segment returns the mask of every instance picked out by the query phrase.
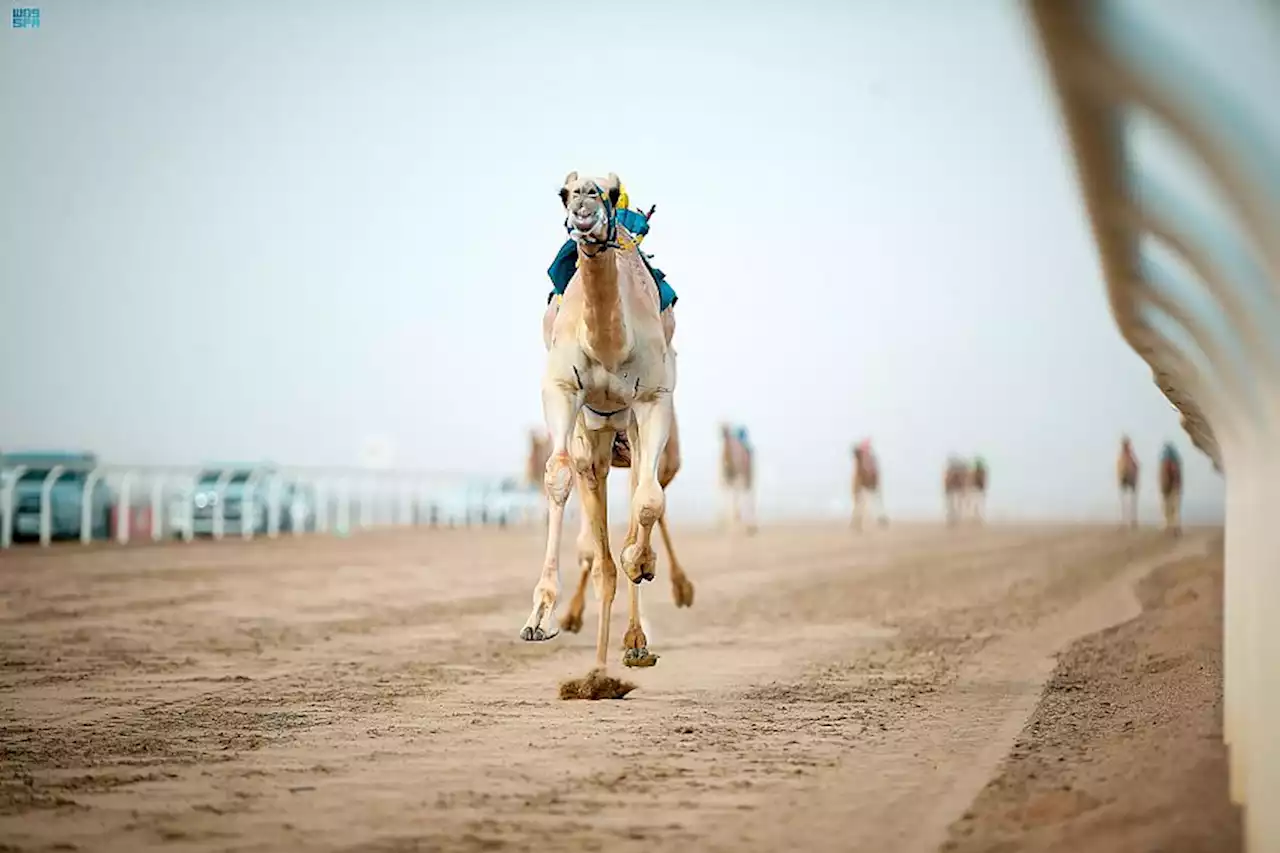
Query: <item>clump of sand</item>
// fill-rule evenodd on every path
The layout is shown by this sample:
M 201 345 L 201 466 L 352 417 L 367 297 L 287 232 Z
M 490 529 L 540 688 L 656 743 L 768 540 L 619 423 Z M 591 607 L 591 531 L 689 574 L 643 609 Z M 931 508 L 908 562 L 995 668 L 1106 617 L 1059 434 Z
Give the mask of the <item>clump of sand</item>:
M 596 668 L 583 678 L 573 679 L 562 682 L 559 689 L 559 695 L 562 700 L 582 699 L 589 700 L 612 699 L 621 699 L 636 688 L 636 685 L 610 676 L 602 669 Z

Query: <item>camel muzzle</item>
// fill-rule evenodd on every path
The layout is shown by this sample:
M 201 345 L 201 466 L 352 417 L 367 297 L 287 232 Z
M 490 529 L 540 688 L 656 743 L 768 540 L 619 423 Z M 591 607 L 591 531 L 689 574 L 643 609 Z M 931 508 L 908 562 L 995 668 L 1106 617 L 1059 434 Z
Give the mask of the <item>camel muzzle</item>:
M 569 221 L 572 230 L 585 235 L 589 235 L 592 232 L 599 226 L 601 217 L 597 213 L 587 214 L 588 215 L 576 214 L 571 215 Z

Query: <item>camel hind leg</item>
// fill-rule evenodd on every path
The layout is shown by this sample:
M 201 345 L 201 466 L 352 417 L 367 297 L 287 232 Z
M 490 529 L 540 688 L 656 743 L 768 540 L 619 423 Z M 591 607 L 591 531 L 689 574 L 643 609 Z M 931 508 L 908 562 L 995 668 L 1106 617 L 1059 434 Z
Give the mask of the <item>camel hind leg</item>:
M 882 527 L 887 527 L 889 523 L 889 519 L 884 504 L 883 496 L 879 486 L 873 491 L 874 510 L 878 524 Z
M 1175 535 L 1181 535 L 1181 491 L 1180 487 L 1173 487 L 1163 497 L 1163 505 L 1165 525 L 1165 530 Z
M 678 561 L 673 548 L 664 512 L 658 523 L 664 546 L 669 558 L 673 601 L 677 607 L 691 607 L 694 599 L 694 587 Z M 658 481 L 664 493 L 679 471 L 681 466 L 678 426 L 673 410 L 671 422 L 671 431 L 663 454 L 658 476 Z
M 656 665 L 659 656 L 653 654 L 647 649 L 648 637 L 641 620 L 641 590 L 638 583 L 629 584 L 629 613 L 628 626 L 623 636 L 624 665 L 630 667 L 650 667 Z M 623 547 L 624 554 L 634 547 L 640 536 L 640 526 L 637 513 L 632 512 L 630 518 L 627 532 Z M 633 501 L 638 485 L 640 473 L 638 464 L 633 464 L 629 472 L 630 493 Z M 631 428 L 633 446 L 635 446 L 635 424 Z
M 577 543 L 578 563 L 580 571 L 580 576 L 575 592 L 561 621 L 562 629 L 571 633 L 577 633 L 582 629 L 585 604 L 585 595 L 588 582 L 592 575 L 594 560 L 594 544 L 589 519 L 583 511 Z
M 694 587 L 677 560 L 672 544 L 665 515 L 659 519 L 658 523 L 664 546 L 669 556 L 673 600 L 677 607 L 692 607 L 694 600 Z
M 633 584 L 654 579 L 656 558 L 651 543 L 653 525 L 663 516 L 665 509 L 665 496 L 658 480 L 659 464 L 670 434 L 672 410 L 671 396 L 664 394 L 655 399 L 634 404 L 636 433 L 638 440 L 633 447 L 632 465 L 636 478 L 636 486 L 631 496 L 631 523 L 638 527 L 638 540 L 622 549 L 621 567 Z

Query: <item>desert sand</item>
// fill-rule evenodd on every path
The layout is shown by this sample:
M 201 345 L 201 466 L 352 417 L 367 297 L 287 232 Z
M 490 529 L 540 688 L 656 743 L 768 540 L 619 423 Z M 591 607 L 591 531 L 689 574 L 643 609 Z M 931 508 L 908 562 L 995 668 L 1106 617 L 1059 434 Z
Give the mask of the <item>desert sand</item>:
M 662 658 L 652 669 L 622 671 L 626 594 L 615 605 L 613 671 L 638 685 L 624 701 L 561 701 L 558 683 L 587 673 L 594 655 L 594 600 L 583 632 L 536 645 L 518 640 L 542 554 L 537 531 L 394 531 L 273 541 L 17 549 L 0 555 L 0 850 L 170 851 L 773 851 L 1239 850 L 1238 816 L 1227 802 L 1220 730 L 1220 532 L 1193 529 L 1181 538 L 1108 528 L 899 526 L 859 536 L 842 527 L 765 528 L 756 538 L 675 528 L 676 546 L 698 592 L 691 611 L 672 606 L 660 554 L 657 581 L 643 587 L 650 648 Z M 563 603 L 575 578 L 566 561 Z

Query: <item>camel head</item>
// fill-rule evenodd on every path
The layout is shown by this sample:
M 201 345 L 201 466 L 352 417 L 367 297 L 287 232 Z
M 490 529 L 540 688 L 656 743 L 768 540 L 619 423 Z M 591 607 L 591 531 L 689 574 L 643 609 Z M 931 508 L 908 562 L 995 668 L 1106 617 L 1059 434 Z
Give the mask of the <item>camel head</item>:
M 559 193 L 566 212 L 565 226 L 570 238 L 580 246 L 591 245 L 603 247 L 613 241 L 616 233 L 616 212 L 621 192 L 621 182 L 616 174 L 610 173 L 605 179 L 580 177 L 575 170 L 566 176 Z

